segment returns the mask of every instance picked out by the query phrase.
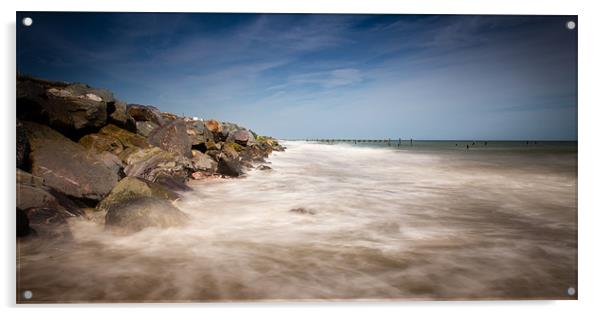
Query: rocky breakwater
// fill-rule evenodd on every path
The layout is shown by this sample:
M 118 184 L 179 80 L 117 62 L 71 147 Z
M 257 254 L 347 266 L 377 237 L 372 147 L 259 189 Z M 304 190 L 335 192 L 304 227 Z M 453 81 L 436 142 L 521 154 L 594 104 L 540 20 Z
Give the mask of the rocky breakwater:
M 49 81 L 25 76 L 17 76 L 17 236 L 29 240 L 37 240 L 41 238 L 70 238 L 69 219 L 92 220 L 104 225 L 107 230 L 128 233 L 151 227 L 167 227 L 186 224 L 188 216 L 171 203 L 179 198 L 178 192 L 189 190 L 188 181 L 218 176 L 225 177 L 240 177 L 248 168 L 259 168 L 272 151 L 285 150 L 275 139 L 258 135 L 252 131 L 236 124 L 211 120 L 204 121 L 162 112 L 157 107 L 126 103 L 116 99 L 112 92 L 82 84 Z

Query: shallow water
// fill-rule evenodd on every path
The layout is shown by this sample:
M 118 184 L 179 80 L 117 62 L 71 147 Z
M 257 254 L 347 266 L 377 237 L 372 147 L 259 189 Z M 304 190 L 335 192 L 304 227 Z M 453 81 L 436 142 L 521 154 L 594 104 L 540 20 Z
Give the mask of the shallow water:
M 577 164 L 576 151 L 459 151 L 376 148 L 343 144 L 331 145 L 301 142 L 286 142 L 287 151 L 274 153 L 270 158 L 272 171 L 252 170 L 244 179 L 224 179 L 193 184 L 194 191 L 186 194 L 176 205 L 192 217 L 188 226 L 164 230 L 150 229 L 128 236 L 112 236 L 94 222 L 71 221 L 74 242 L 48 244 L 28 242 L 19 244 L 18 269 L 18 291 L 32 290 L 34 301 L 184 301 L 282 299 L 403 299 L 574 298 L 566 294 L 569 287 L 577 288 Z M 295 208 L 302 208 L 315 214 L 290 212 Z

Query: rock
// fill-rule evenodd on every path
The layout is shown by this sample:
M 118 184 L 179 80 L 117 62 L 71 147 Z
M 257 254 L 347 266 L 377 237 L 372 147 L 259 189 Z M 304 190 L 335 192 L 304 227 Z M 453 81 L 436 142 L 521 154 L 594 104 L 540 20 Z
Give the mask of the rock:
M 56 209 L 64 213 L 64 215 L 68 217 L 84 215 L 84 212 L 72 201 L 65 196 L 45 185 L 43 179 L 28 173 L 17 168 L 16 179 L 16 193 L 17 197 L 16 202 L 18 208 L 23 210 L 35 207 L 40 208 L 51 208 Z
M 109 152 L 103 152 L 98 154 L 98 158 L 105 164 L 105 166 L 114 172 L 118 175 L 120 179 L 126 176 L 123 170 L 124 169 L 124 165 L 118 156 L 115 155 Z
M 272 170 L 272 168 L 268 166 L 264 165 L 261 165 L 256 168 L 259 170 Z
M 262 147 L 261 144 L 256 144 L 249 146 L 245 147 L 243 151 L 240 154 L 240 156 L 243 161 L 256 162 L 265 162 L 264 158 L 268 157 L 270 151 L 271 153 L 271 148 L 267 147 Z
M 133 117 L 127 114 L 127 104 L 121 101 L 117 101 L 111 106 L 109 106 L 108 113 L 109 113 L 108 122 L 133 133 L 137 133 L 137 126 L 136 122 Z
M 193 172 L 191 175 L 191 177 L 195 180 L 199 180 L 206 177 L 206 174 L 202 172 L 198 171 L 197 172 Z
M 63 213 L 53 208 L 41 207 L 36 207 L 25 210 L 25 212 L 29 222 L 29 226 L 35 231 L 37 237 L 45 239 L 72 239 L 72 234 L 68 225 L 67 219 Z
M 226 155 L 222 155 L 219 159 L 218 164 L 218 171 L 220 174 L 232 177 L 237 177 L 243 174 L 242 166 L 238 158 L 233 158 Z
M 152 106 L 147 106 L 136 104 L 128 104 L 127 109 L 127 114 L 134 118 L 137 121 L 149 121 L 161 126 L 165 124 L 165 120 L 158 109 Z
M 112 205 L 115 205 L 127 200 L 140 197 L 154 197 L 169 200 L 175 200 L 181 197 L 177 194 L 158 184 L 142 179 L 134 177 L 125 177 L 113 188 L 109 195 L 102 200 L 96 207 L 98 211 L 108 211 Z
M 153 130 L 158 127 L 160 126 L 150 121 L 137 121 L 136 123 L 137 133 L 145 137 L 148 137 Z
M 108 229 L 126 232 L 137 232 L 149 227 L 154 227 L 165 228 L 183 225 L 188 221 L 189 217 L 178 209 L 165 199 L 153 197 L 140 197 L 129 199 L 113 205 L 109 209 L 106 216 L 105 224 Z
M 222 128 L 220 133 L 220 140 L 231 140 L 230 136 L 240 130 L 244 130 L 242 128 L 236 124 L 227 122 L 222 122 L 221 125 Z
M 215 144 L 214 139 L 214 135 L 206 128 L 204 123 L 200 121 L 187 121 L 187 133 L 191 141 L 192 148 L 196 149 L 204 153 L 210 146 Z
M 198 171 L 202 171 L 209 174 L 214 173 L 217 169 L 217 162 L 213 158 L 208 155 L 196 150 L 192 150 L 192 157 L 191 161 L 193 170 Z
M 124 129 L 118 127 L 112 124 L 108 124 L 99 131 L 99 134 L 106 135 L 114 138 L 118 140 L 122 144 L 123 148 L 135 147 L 142 148 L 146 148 L 150 147 L 149 142 L 142 136 L 128 131 Z
M 28 168 L 29 161 L 28 158 L 30 150 L 29 145 L 26 134 L 23 128 L 22 123 L 18 121 L 16 129 L 16 164 L 17 168 L 29 169 Z
M 239 156 L 239 152 L 245 151 L 243 147 L 233 142 L 227 142 L 223 144 L 221 151 L 222 153 L 231 158 L 238 158 Z
M 193 190 L 186 184 L 187 176 L 174 176 L 163 174 L 161 174 L 156 177 L 155 182 L 169 189 L 169 190 L 186 192 Z
M 216 135 L 222 132 L 223 130 L 223 129 L 221 125 L 218 121 L 214 120 L 209 120 L 203 123 L 205 124 L 206 129 L 215 135 Z
M 26 214 L 23 210 L 17 208 L 16 211 L 16 233 L 17 237 L 24 237 L 28 235 L 32 232 L 30 227 L 29 225 L 29 221 Z
M 228 139 L 229 140 L 233 141 L 238 144 L 243 146 L 247 146 L 247 144 L 255 143 L 255 139 L 252 133 L 247 130 L 240 129 L 242 130 L 237 130 L 236 132 L 229 134 Z
M 82 135 L 97 130 L 107 123 L 107 107 L 116 101 L 110 91 L 103 89 L 95 89 L 83 84 L 70 84 L 40 80 L 22 76 L 17 78 L 17 117 L 23 120 L 29 120 L 47 124 L 73 139 L 77 139 Z
M 153 130 L 147 139 L 149 143 L 166 151 L 190 158 L 192 157 L 191 150 L 191 141 L 187 133 L 187 129 L 186 122 L 181 120 L 177 120 L 168 123 Z
M 150 147 L 152 148 L 141 149 L 133 151 L 126 156 L 122 154 L 121 158 L 127 165 L 125 170 L 126 175 L 146 179 L 154 183 L 160 175 L 173 176 L 184 178 L 188 177 L 188 170 L 192 168 L 191 162 L 186 158 L 163 150 L 157 147 Z
M 31 148 L 30 159 L 32 166 L 32 174 L 43 178 L 46 185 L 71 197 L 97 201 L 109 193 L 113 186 L 117 183 L 118 175 L 107 167 L 96 155 L 79 144 L 70 140 L 48 127 L 32 122 L 22 122 Z
M 290 210 L 290 212 L 292 212 L 300 214 L 315 215 L 315 212 L 311 210 L 309 210 L 305 208 L 295 208 Z
M 161 112 L 161 115 L 163 119 L 167 122 L 171 121 L 180 120 L 181 118 L 176 115 L 172 113 L 166 112 Z
M 119 140 L 114 137 L 104 134 L 89 134 L 82 137 L 78 142 L 82 146 L 97 153 L 109 152 L 115 155 L 119 155 L 123 152 L 124 148 L 122 144 Z

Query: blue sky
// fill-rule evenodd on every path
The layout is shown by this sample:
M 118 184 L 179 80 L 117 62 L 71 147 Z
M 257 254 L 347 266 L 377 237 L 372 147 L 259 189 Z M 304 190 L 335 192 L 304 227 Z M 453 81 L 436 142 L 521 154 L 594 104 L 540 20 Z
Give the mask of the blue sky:
M 127 102 L 155 105 L 163 111 L 240 123 L 262 134 L 285 138 L 361 138 L 577 140 L 577 30 L 568 30 L 564 25 L 575 16 L 491 16 L 413 15 L 190 14 L 64 13 L 22 12 L 17 14 L 17 21 L 28 15 L 35 21 L 30 28 L 17 24 L 17 68 L 19 72 L 48 79 L 81 82 L 112 90 L 118 98 Z

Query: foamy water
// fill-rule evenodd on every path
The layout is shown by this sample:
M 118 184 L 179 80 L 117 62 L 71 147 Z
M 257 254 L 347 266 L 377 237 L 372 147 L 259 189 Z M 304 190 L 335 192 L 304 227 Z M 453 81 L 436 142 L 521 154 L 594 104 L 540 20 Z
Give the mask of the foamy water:
M 194 191 L 186 194 L 176 205 L 192 217 L 188 226 L 164 230 L 150 229 L 128 236 L 112 236 L 93 222 L 71 221 L 74 239 L 71 243 L 21 243 L 18 261 L 19 291 L 32 290 L 34 301 L 191 301 L 272 299 L 519 298 L 568 298 L 567 288 L 577 288 L 576 191 L 576 153 L 500 153 L 469 151 L 418 151 L 298 142 L 286 142 L 287 152 L 275 152 L 269 159 L 272 170 L 252 170 L 244 179 L 227 179 L 193 184 Z M 296 208 L 302 208 L 314 214 L 290 212 Z

